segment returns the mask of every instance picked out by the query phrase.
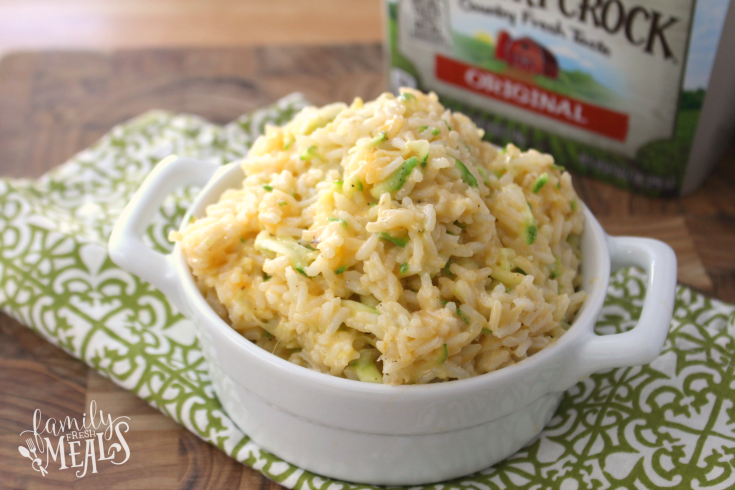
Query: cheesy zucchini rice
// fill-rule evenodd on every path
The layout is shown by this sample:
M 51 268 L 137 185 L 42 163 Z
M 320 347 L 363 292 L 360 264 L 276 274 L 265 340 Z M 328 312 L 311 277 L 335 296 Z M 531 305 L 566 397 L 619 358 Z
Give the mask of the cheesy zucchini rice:
M 313 370 L 350 379 L 395 385 L 467 378 L 512 365 L 550 345 L 563 334 L 586 297 L 580 286 L 580 238 L 585 221 L 569 175 L 548 156 L 533 150 L 522 152 L 512 144 L 501 150 L 482 140 L 483 133 L 467 116 L 444 109 L 435 96 L 404 88 L 398 98 L 387 92 L 368 104 L 357 98 L 350 106 L 341 103 L 303 109 L 284 127 L 268 127 L 241 163 L 246 177 L 241 188 L 228 190 L 182 233 L 173 233 L 205 297 L 218 314 L 250 341 L 280 357 Z

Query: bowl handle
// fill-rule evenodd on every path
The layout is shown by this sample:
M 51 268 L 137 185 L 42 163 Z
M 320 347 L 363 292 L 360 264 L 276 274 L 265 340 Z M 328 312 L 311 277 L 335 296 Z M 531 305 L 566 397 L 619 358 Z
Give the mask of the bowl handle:
M 600 336 L 591 331 L 582 342 L 578 356 L 569 370 L 571 376 L 564 376 L 564 382 L 560 389 L 567 389 L 591 374 L 609 368 L 641 365 L 649 363 L 657 358 L 665 342 L 673 312 L 677 279 L 677 258 L 670 246 L 658 240 L 634 237 L 613 237 L 607 236 L 612 271 L 627 266 L 636 266 L 644 269 L 648 276 L 646 294 L 638 323 L 633 329 L 624 333 Z
M 121 268 L 139 277 L 159 289 L 174 307 L 183 312 L 184 303 L 180 291 L 171 254 L 165 255 L 153 250 L 141 240 L 153 216 L 158 210 L 164 199 L 176 188 L 187 185 L 205 185 L 222 165 L 193 159 L 171 156 L 162 160 L 145 179 L 119 217 L 112 231 L 109 241 L 108 250 L 111 260 Z

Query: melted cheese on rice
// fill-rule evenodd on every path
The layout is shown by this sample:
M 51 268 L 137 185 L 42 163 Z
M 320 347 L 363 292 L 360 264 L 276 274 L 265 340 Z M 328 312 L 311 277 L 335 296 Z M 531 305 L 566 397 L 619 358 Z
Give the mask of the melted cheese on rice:
M 246 176 L 241 188 L 228 190 L 181 234 L 174 233 L 203 293 L 215 310 L 247 339 L 284 359 L 321 372 L 357 380 L 392 384 L 423 383 L 477 376 L 518 362 L 552 344 L 564 333 L 586 295 L 576 290 L 581 282 L 579 240 L 585 222 L 569 174 L 555 164 L 552 157 L 533 150 L 523 152 L 511 145 L 501 150 L 482 140 L 483 132 L 466 116 L 446 110 L 434 95 L 403 88 L 399 98 L 386 93 L 368 104 L 357 98 L 351 105 L 337 104 L 303 109 L 284 127 L 267 127 L 241 164 Z

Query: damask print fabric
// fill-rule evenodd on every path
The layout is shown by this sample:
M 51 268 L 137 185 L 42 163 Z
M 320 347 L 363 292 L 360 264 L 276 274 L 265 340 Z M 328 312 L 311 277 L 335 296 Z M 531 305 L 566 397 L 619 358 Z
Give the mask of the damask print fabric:
M 153 111 L 112 129 L 102 140 L 36 181 L 0 179 L 0 306 L 8 314 L 154 406 L 209 443 L 290 489 L 353 489 L 369 487 L 330 480 L 299 469 L 260 449 L 231 422 L 215 397 L 192 324 L 173 309 L 158 290 L 116 267 L 107 256 L 106 243 L 115 220 L 144 178 L 161 158 L 174 154 L 225 163 L 242 157 L 266 123 L 283 123 L 307 103 L 297 94 L 284 98 L 271 107 L 219 127 L 196 117 Z M 538 439 L 507 460 L 483 472 L 427 488 L 446 489 L 630 489 L 634 488 L 723 489 L 735 487 L 735 308 L 679 286 L 671 330 L 661 356 L 648 366 L 611 370 L 591 376 L 566 392 L 557 413 Z M 625 331 L 635 325 L 645 293 L 645 280 L 638 271 L 630 269 L 617 272 L 612 279 L 605 307 L 596 328 L 599 334 Z M 186 188 L 168 197 L 146 235 L 149 245 L 161 251 L 171 250 L 167 232 L 176 228 L 196 190 Z

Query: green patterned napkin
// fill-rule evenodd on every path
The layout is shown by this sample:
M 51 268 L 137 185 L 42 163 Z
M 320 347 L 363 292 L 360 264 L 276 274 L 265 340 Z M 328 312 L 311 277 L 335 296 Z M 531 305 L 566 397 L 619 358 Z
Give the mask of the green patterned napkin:
M 223 127 L 192 116 L 153 111 L 112 129 L 102 140 L 36 181 L 0 179 L 0 306 L 5 312 L 149 403 L 222 451 L 287 487 L 301 489 L 364 488 L 360 485 L 332 481 L 295 467 L 260 449 L 231 422 L 216 399 L 191 323 L 171 308 L 162 293 L 113 265 L 106 252 L 106 242 L 116 218 L 149 171 L 163 157 L 174 154 L 225 163 L 241 157 L 266 123 L 283 123 L 306 102 L 297 94 Z M 735 308 L 679 286 L 672 328 L 661 356 L 649 366 L 610 370 L 590 377 L 568 391 L 552 421 L 537 440 L 502 463 L 480 473 L 432 487 L 494 489 L 615 489 L 626 488 L 726 489 L 735 487 L 735 377 L 733 361 L 735 326 Z M 623 270 L 613 276 L 604 310 L 597 327 L 598 333 L 622 332 L 634 325 L 641 308 L 645 282 L 636 270 Z M 166 234 L 176 227 L 195 191 L 188 188 L 168 197 L 146 235 L 150 245 L 163 252 L 172 248 Z

